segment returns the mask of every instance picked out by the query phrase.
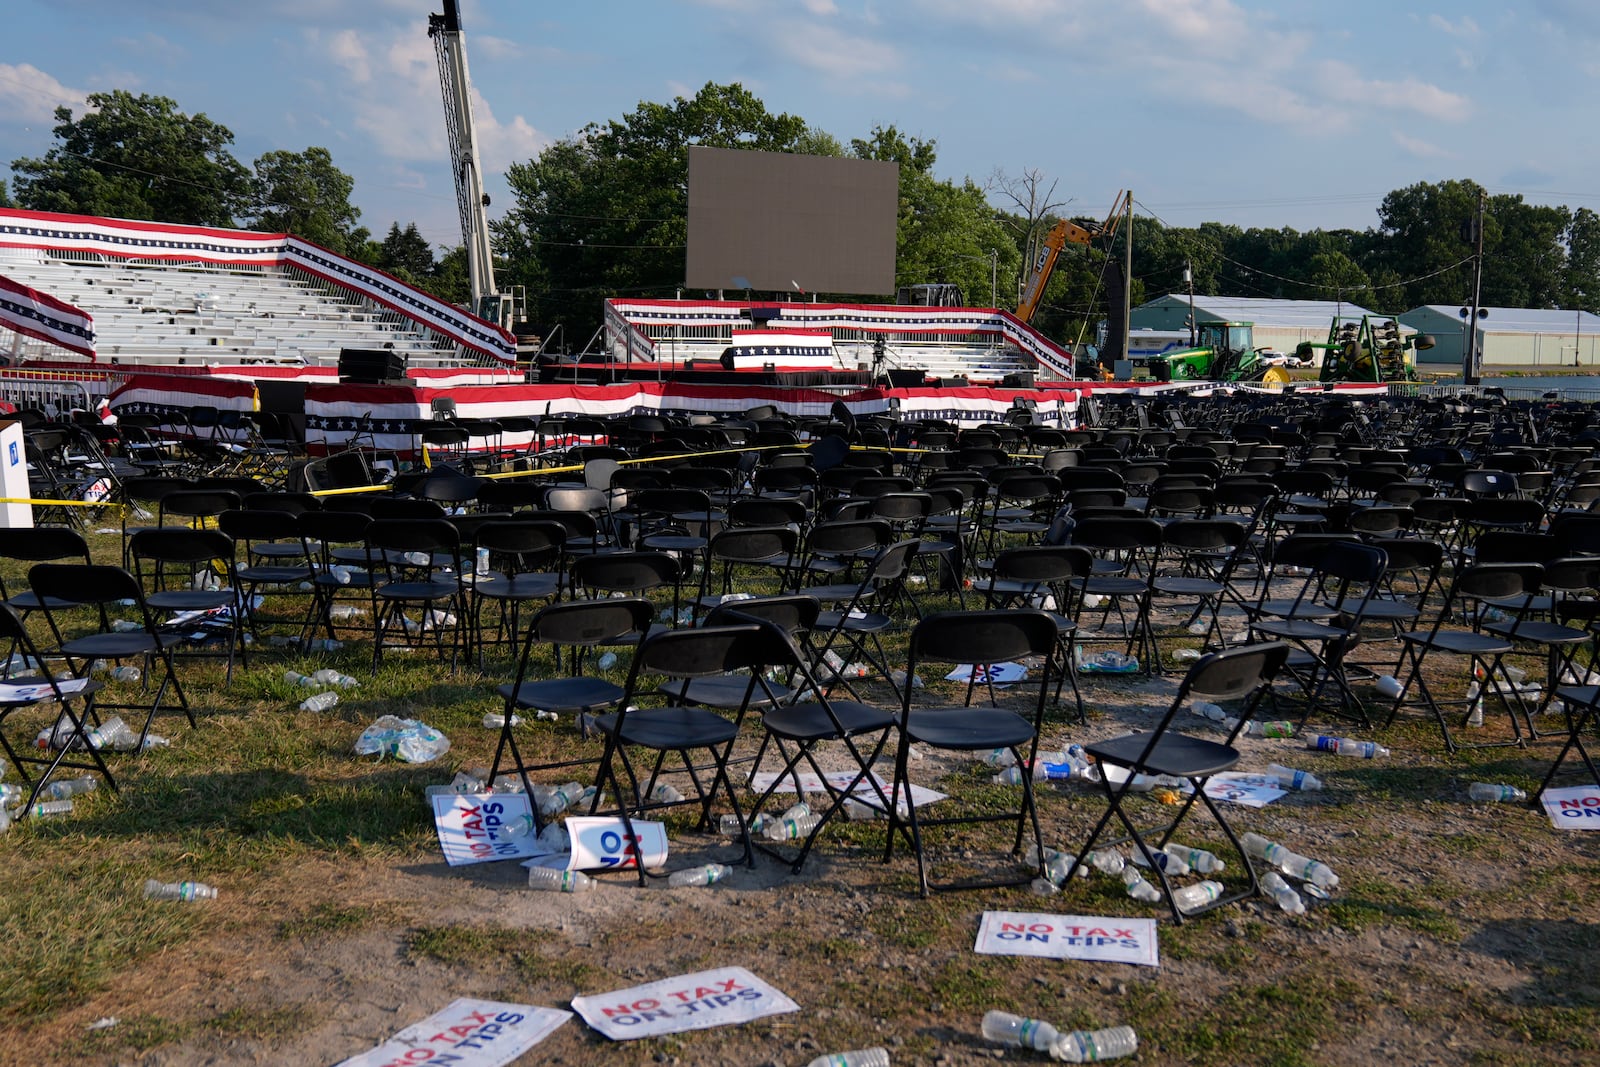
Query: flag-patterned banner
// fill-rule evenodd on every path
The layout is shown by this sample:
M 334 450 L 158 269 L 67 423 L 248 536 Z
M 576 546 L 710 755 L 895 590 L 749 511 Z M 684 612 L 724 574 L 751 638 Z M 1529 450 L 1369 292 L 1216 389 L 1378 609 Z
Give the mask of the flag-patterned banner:
M 239 231 L 0 208 L 0 248 L 25 248 L 56 252 L 87 252 L 115 257 L 238 265 L 295 267 L 384 305 L 422 326 L 510 365 L 516 361 L 515 338 L 508 331 L 410 286 L 389 275 L 288 234 Z
M 0 326 L 24 335 L 51 343 L 94 359 L 95 351 L 92 316 L 84 310 L 0 275 Z
M 768 305 L 779 313 L 768 321 L 781 329 L 805 329 L 825 332 L 846 331 L 871 333 L 962 336 L 999 334 L 1055 374 L 1068 379 L 1075 377 L 1074 361 L 1070 353 L 1009 313 L 998 309 L 788 302 Z M 660 343 L 647 340 L 666 326 L 687 329 L 724 326 L 732 330 L 750 321 L 750 301 L 621 300 L 607 300 L 606 322 L 609 351 L 626 351 L 628 360 L 659 358 Z

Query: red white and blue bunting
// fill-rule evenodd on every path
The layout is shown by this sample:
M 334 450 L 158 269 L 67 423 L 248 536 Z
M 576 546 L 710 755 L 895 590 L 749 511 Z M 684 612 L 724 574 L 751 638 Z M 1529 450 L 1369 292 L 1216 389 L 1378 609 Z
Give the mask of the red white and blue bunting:
M 94 333 L 92 316 L 84 310 L 0 275 L 0 326 L 24 335 L 48 342 L 95 359 Z

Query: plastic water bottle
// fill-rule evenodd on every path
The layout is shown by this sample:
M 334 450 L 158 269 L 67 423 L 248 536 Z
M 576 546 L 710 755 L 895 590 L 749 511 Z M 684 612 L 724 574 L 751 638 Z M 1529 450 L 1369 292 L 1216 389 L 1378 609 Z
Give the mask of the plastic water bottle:
M 585 788 L 582 784 L 576 781 L 570 781 L 541 794 L 537 798 L 538 814 L 549 817 L 566 810 L 587 797 L 594 787 Z
M 1061 1035 L 1050 1049 L 1051 1058 L 1059 1062 L 1078 1063 L 1098 1062 L 1131 1055 L 1137 1050 L 1138 1040 L 1134 1030 L 1126 1025 L 1093 1031 L 1074 1031 Z
M 778 821 L 797 819 L 813 813 L 808 801 L 802 799 L 787 809 L 778 817 Z
M 1269 764 L 1268 772 L 1276 778 L 1280 787 L 1300 791 L 1317 791 L 1323 788 L 1321 780 L 1312 773 L 1292 769 L 1275 763 Z
M 648 798 L 650 802 L 658 804 L 670 804 L 681 803 L 686 799 L 683 793 L 670 783 L 657 783 L 650 793 Z
M 885 819 L 887 815 L 886 810 L 852 798 L 847 798 L 840 807 L 847 821 L 858 822 L 876 821 Z
M 1261 887 L 1280 909 L 1286 913 L 1296 915 L 1304 914 L 1306 910 L 1304 903 L 1298 892 L 1288 885 L 1277 871 L 1270 871 L 1261 877 L 1260 882 Z
M 617 665 L 618 659 L 616 653 L 608 651 L 599 656 L 597 661 L 597 665 L 600 670 L 610 670 Z
M 1307 739 L 1307 746 L 1309 750 L 1321 751 L 1368 759 L 1390 756 L 1390 750 L 1374 742 L 1321 735 L 1317 735 Z
M 126 633 L 139 632 L 145 629 L 144 625 L 140 623 L 121 619 L 112 620 L 111 627 L 112 632 L 121 633 Z
M 1207 880 L 1173 890 L 1173 902 L 1180 912 L 1189 914 L 1220 898 L 1224 890 L 1221 883 L 1211 880 Z
M 1053 884 L 1059 886 L 1074 874 L 1081 878 L 1088 877 L 1088 868 L 1076 866 L 1076 857 L 1046 846 L 1043 853 L 1045 877 Z M 1039 854 L 1031 844 L 1024 855 L 1025 863 L 1030 867 L 1038 866 Z
M 1337 886 L 1339 881 L 1338 875 L 1321 862 L 1302 856 L 1257 834 L 1248 832 L 1241 836 L 1241 843 L 1248 855 L 1265 861 L 1289 876 L 1310 882 L 1324 889 L 1331 889 Z
M 672 888 L 706 886 L 722 880 L 731 874 L 730 868 L 725 865 L 715 863 L 673 872 L 668 879 L 668 885 Z
M 1042 1051 L 1049 1051 L 1061 1035 L 1050 1023 L 992 1009 L 985 1014 L 982 1023 L 982 1034 L 988 1040 L 1012 1047 L 1030 1048 Z
M 354 689 L 360 687 L 360 683 L 357 679 L 330 668 L 324 668 L 313 673 L 311 677 L 315 682 L 343 689 Z
M 1086 858 L 1088 863 L 1096 869 L 1105 874 L 1116 875 L 1121 873 L 1126 865 L 1126 859 L 1116 849 L 1095 849 L 1088 854 Z
M 482 726 L 486 729 L 502 729 L 507 721 L 504 713 L 491 712 L 485 714 L 482 720 Z M 522 724 L 522 718 L 514 713 L 510 717 L 511 726 L 515 727 Z
M 774 821 L 772 816 L 765 813 L 758 813 L 747 820 L 746 826 L 750 834 L 761 834 Z M 740 833 L 739 817 L 732 814 L 723 814 L 719 820 L 719 829 L 722 835 L 731 837 Z
M 28 815 L 38 818 L 71 813 L 73 809 L 73 802 L 69 799 L 58 799 L 47 801 L 39 802 L 20 810 L 18 815 Z
M 64 800 L 76 795 L 84 794 L 94 791 L 97 786 L 97 779 L 90 776 L 84 776 L 74 779 L 69 779 L 52 782 L 45 788 L 44 793 L 53 799 Z
M 773 824 L 764 831 L 765 836 L 772 841 L 791 841 L 808 837 L 822 821 L 821 814 L 811 813 L 799 817 L 775 820 Z
M 1192 847 L 1169 841 L 1163 848 L 1164 852 L 1181 860 L 1192 870 L 1201 874 L 1219 873 L 1225 869 L 1225 863 L 1213 853 L 1207 850 Z
M 1190 710 L 1193 714 L 1214 722 L 1223 722 L 1227 717 L 1224 709 L 1214 703 L 1203 701 L 1197 701 L 1190 705 Z
M 1524 790 L 1513 786 L 1493 783 L 1476 782 L 1469 785 L 1468 796 L 1472 801 L 1489 803 L 1506 802 L 1520 802 L 1528 799 Z
M 309 652 L 335 652 L 343 649 L 345 643 L 341 641 L 325 638 L 317 638 L 305 642 L 304 649 Z
M 204 883 L 186 881 L 169 883 L 164 883 L 156 879 L 148 879 L 144 886 L 144 895 L 146 899 L 165 901 L 184 901 L 217 899 L 217 889 Z
M 559 870 L 536 866 L 529 869 L 528 883 L 529 889 L 536 890 L 569 893 L 591 891 L 598 885 L 597 881 L 581 871 Z
M 1245 732 L 1247 736 L 1270 738 L 1292 738 L 1297 730 L 1295 724 L 1285 721 L 1269 721 L 1251 720 L 1247 723 Z
M 284 675 L 285 682 L 294 686 L 313 689 L 320 688 L 320 684 L 314 677 L 289 670 Z
M 339 700 L 338 694 L 330 690 L 317 693 L 309 697 L 299 705 L 299 710 L 310 712 L 321 712 L 326 711 L 338 704 Z
M 1151 856 L 1156 867 L 1160 868 L 1170 877 L 1180 877 L 1191 873 L 1191 868 L 1184 858 L 1163 849 L 1152 850 Z M 1150 865 L 1141 849 L 1134 847 L 1131 851 L 1132 862 L 1142 867 L 1149 867 Z
M 1146 880 L 1134 865 L 1125 865 L 1121 873 L 1126 892 L 1133 899 L 1148 903 L 1155 903 L 1161 900 L 1160 890 Z
M 828 1054 L 814 1058 L 806 1067 L 889 1067 L 890 1063 L 889 1053 L 884 1047 L 879 1047 Z
M 136 682 L 142 678 L 142 672 L 140 668 L 130 665 L 119 665 L 108 671 L 108 678 L 119 681 Z

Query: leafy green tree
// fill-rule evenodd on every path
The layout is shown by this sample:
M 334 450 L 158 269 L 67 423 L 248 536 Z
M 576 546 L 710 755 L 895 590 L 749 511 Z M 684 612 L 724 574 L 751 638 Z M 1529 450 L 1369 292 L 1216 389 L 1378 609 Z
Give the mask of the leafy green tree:
M 1600 312 L 1600 215 L 1588 207 L 1580 207 L 1573 212 L 1566 236 L 1567 258 L 1562 307 L 1579 308 L 1592 312 Z
M 510 166 L 506 175 L 516 202 L 504 218 L 492 224 L 498 253 L 505 263 L 504 282 L 525 284 L 536 305 L 531 312 L 540 323 L 564 322 L 570 334 L 587 338 L 599 324 L 602 298 L 615 295 L 671 295 L 682 281 L 687 220 L 687 149 L 691 145 L 787 152 L 836 145 L 793 115 L 769 113 L 760 100 L 741 86 L 708 83 L 691 98 L 680 97 L 669 104 L 643 102 L 620 120 L 592 125 L 544 150 L 536 160 Z
M 0 207 L 9 208 L 14 206 L 9 196 L 7 187 L 8 183 L 4 180 L 0 180 Z
M 288 232 L 340 253 L 354 251 L 364 247 L 367 231 L 356 228 L 361 211 L 350 203 L 355 181 L 335 166 L 327 148 L 309 147 L 302 152 L 269 151 L 255 161 L 249 214 L 254 228 L 275 232 Z
M 376 265 L 382 269 L 408 283 L 421 285 L 434 274 L 436 263 L 433 249 L 412 221 L 403 231 L 395 221 L 378 248 Z
M 24 208 L 198 225 L 229 226 L 248 199 L 249 173 L 227 149 L 234 139 L 231 131 L 201 114 L 186 116 L 170 98 L 117 91 L 89 94 L 87 111 L 75 120 L 69 107 L 56 108 L 55 143 L 42 158 L 21 158 L 11 162 L 17 201 Z

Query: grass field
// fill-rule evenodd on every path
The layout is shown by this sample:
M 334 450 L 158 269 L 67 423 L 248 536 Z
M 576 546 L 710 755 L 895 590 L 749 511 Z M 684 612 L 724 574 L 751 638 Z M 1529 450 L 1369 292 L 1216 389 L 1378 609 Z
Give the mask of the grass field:
M 1595 914 L 1600 834 L 1558 833 L 1530 806 L 1468 804 L 1465 786 L 1476 779 L 1536 786 L 1554 743 L 1446 755 L 1434 725 L 1413 715 L 1382 735 L 1393 756 L 1372 762 L 1310 753 L 1285 740 L 1244 741 L 1246 768 L 1282 761 L 1320 774 L 1328 787 L 1229 818 L 1332 865 L 1342 878 L 1331 900 L 1296 919 L 1259 900 L 1175 928 L 1160 909 L 1134 903 L 1112 879 L 1077 881 L 1049 900 L 1018 889 L 918 898 L 908 857 L 881 865 L 882 829 L 873 823 L 833 826 L 801 877 L 767 857 L 710 889 L 671 891 L 614 880 L 584 897 L 529 893 L 515 863 L 446 869 L 420 793 L 462 767 L 487 763 L 496 735 L 479 724 L 511 668 L 506 658 L 451 673 L 428 655 L 392 655 L 373 677 L 364 643 L 324 657 L 298 657 L 259 647 L 226 689 L 217 663 L 184 666 L 200 728 L 164 714 L 155 725 L 172 746 L 110 759 L 122 792 L 96 791 L 65 817 L 24 821 L 0 838 L 0 1016 L 10 1063 L 336 1063 L 465 994 L 561 1008 L 571 999 L 715 966 L 743 965 L 792 996 L 803 1011 L 742 1026 L 615 1045 L 573 1020 L 526 1059 L 554 1063 L 797 1064 L 825 1051 L 885 1044 L 898 1064 L 981 1064 L 999 1055 L 977 1035 L 982 1012 L 996 1006 L 1079 1028 L 1129 1023 L 1141 1036 L 1138 1062 L 1212 1064 L 1600 1064 L 1600 933 Z M 985 909 L 1161 918 L 1159 969 L 976 955 L 971 945 Z M 1047 742 L 1081 741 L 1151 724 L 1174 690 L 1171 676 L 1159 680 L 1101 679 L 1088 684 L 1089 727 L 1053 715 Z M 449 755 L 425 767 L 353 756 L 351 746 L 364 725 L 386 713 L 423 719 L 453 740 Z M 1047 840 L 1072 848 L 1101 809 L 1094 794 L 1074 783 L 1041 792 Z M 305 713 L 282 673 L 330 664 L 362 680 L 330 713 Z M 973 763 L 927 761 L 918 779 L 981 807 L 1010 797 Z M 730 846 L 672 816 L 673 866 L 729 857 Z M 145 902 L 140 888 L 149 877 L 216 884 L 219 900 L 188 905 Z M 592 752 L 567 723 L 524 726 L 530 748 L 548 754 Z M 26 743 L 52 716 L 43 709 L 7 719 L 6 736 Z M 939 846 L 985 854 L 994 836 L 978 833 Z M 94 539 L 97 560 L 119 556 L 115 537 Z M 1201 820 L 1191 843 L 1216 844 Z

